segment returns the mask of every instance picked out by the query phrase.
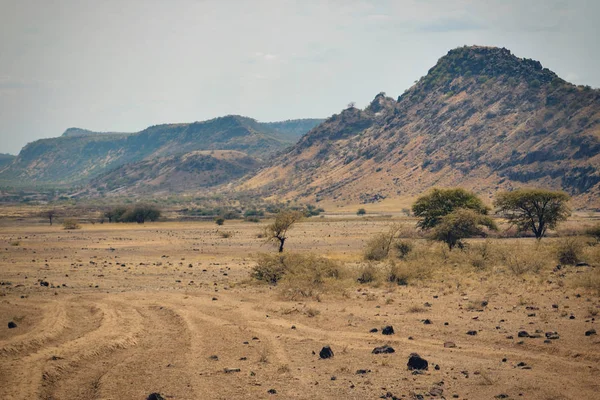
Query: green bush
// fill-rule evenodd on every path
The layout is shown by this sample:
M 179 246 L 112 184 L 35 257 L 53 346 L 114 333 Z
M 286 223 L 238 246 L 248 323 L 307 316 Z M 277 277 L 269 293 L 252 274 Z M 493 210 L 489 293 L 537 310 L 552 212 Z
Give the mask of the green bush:
M 359 208 L 357 212 L 357 215 L 362 216 L 360 215 L 364 215 L 366 214 L 366 210 L 363 208 Z
M 215 223 L 220 226 L 224 224 L 225 219 L 221 217 L 215 219 Z
M 586 234 L 594 238 L 598 241 L 600 241 L 600 224 L 597 225 L 586 229 Z

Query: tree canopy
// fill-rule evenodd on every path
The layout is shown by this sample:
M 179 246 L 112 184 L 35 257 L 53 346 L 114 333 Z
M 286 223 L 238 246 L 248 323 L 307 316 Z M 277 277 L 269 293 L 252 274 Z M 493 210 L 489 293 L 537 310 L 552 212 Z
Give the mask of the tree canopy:
M 420 229 L 431 229 L 440 223 L 443 217 L 458 209 L 469 209 L 481 215 L 487 215 L 489 208 L 473 193 L 461 188 L 439 189 L 435 187 L 432 191 L 418 198 L 416 202 L 412 205 L 413 214 L 417 217 L 421 218 L 417 225 Z
M 486 227 L 492 230 L 498 229 L 492 218 L 470 209 L 458 209 L 442 217 L 439 223 L 432 229 L 431 234 L 432 239 L 445 242 L 448 246 L 450 250 L 457 246 L 462 247 L 462 239 L 475 236 L 485 236 L 486 231 L 482 228 Z
M 568 203 L 570 198 L 568 194 L 560 191 L 552 191 L 540 189 L 519 189 L 512 191 L 499 193 L 496 198 L 495 205 L 499 211 L 509 222 L 517 227 L 521 231 L 532 231 L 537 239 L 541 239 L 549 228 L 554 229 L 560 221 L 566 220 L 570 214 L 570 210 Z

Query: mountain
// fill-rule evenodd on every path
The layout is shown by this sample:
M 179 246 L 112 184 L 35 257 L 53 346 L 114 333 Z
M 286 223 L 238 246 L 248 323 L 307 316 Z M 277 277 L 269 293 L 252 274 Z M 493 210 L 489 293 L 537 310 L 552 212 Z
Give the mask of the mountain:
M 6 166 L 13 162 L 16 157 L 16 156 L 10 154 L 4 153 L 0 153 L 0 169 L 1 169 Z
M 41 183 L 55 183 L 64 184 L 83 183 L 96 176 L 122 165 L 200 150 L 231 150 L 242 151 L 259 160 L 263 160 L 271 154 L 293 144 L 304 132 L 299 128 L 310 129 L 323 120 L 297 121 L 288 121 L 276 124 L 260 123 L 253 119 L 239 116 L 226 116 L 202 122 L 156 125 L 135 133 L 102 133 L 73 128 L 67 130 L 61 137 L 39 140 L 25 146 L 13 162 L 0 170 L 0 182 Z
M 417 195 L 434 186 L 463 186 L 491 198 L 497 190 L 531 186 L 565 190 L 574 196 L 574 204 L 579 207 L 600 207 L 600 91 L 567 83 L 537 61 L 515 57 L 508 49 L 473 46 L 451 50 L 421 79 L 396 100 L 379 93 L 365 110 L 351 107 L 333 116 L 309 132 L 294 146 L 270 162 L 240 188 L 283 198 L 302 198 L 319 201 L 328 200 L 344 204 L 377 202 L 387 198 L 408 197 Z
M 85 193 L 79 193 L 79 195 L 92 195 L 97 193 L 110 194 L 154 194 L 162 192 L 188 192 L 194 189 L 211 187 L 228 182 L 256 169 L 260 165 L 258 160 L 241 152 L 230 150 L 214 150 L 210 151 L 194 151 L 183 154 L 163 157 L 126 164 L 96 177 L 91 180 Z

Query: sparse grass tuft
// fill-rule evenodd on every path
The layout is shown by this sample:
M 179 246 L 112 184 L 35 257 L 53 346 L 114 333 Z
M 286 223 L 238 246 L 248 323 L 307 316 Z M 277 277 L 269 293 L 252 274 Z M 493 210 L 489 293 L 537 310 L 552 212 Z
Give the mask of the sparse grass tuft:
M 81 227 L 77 221 L 76 219 L 65 219 L 63 222 L 63 229 L 68 230 L 73 230 L 80 229 Z
M 556 255 L 558 260 L 561 264 L 570 265 L 574 265 L 580 261 L 583 251 L 584 245 L 580 239 L 576 237 L 569 237 L 560 240 L 557 245 L 556 250 Z
M 218 233 L 221 238 L 229 238 L 234 235 L 233 234 L 233 233 L 229 231 L 219 231 Z

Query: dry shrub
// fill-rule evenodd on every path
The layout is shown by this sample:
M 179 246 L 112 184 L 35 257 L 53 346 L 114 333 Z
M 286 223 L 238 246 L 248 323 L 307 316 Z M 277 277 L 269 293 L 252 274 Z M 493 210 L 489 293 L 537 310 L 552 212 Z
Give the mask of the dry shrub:
M 544 266 L 544 261 L 533 251 L 532 254 L 524 254 L 520 251 L 516 251 L 505 255 L 505 263 L 509 270 L 516 275 L 522 275 L 526 273 L 538 273 Z
M 232 232 L 226 231 L 219 231 L 218 233 L 221 238 L 230 238 L 233 234 Z
M 404 240 L 398 240 L 392 244 L 398 258 L 402 259 L 406 258 L 413 249 L 414 246 L 413 246 L 412 242 Z
M 427 279 L 431 277 L 432 273 L 432 269 L 426 265 L 428 264 L 418 259 L 413 260 L 405 260 L 397 262 L 390 262 L 387 269 L 386 278 L 387 281 L 401 285 L 408 285 L 415 281 Z
M 393 244 L 399 234 L 404 228 L 398 224 L 394 224 L 389 227 L 388 233 L 378 233 L 367 242 L 364 252 L 364 259 L 370 261 L 380 261 L 388 257 Z
M 78 223 L 76 219 L 65 219 L 63 222 L 63 229 L 68 230 L 73 230 L 80 229 L 81 227 Z
M 336 290 L 333 282 L 342 278 L 343 272 L 342 266 L 335 261 L 312 254 L 287 253 L 283 254 L 259 254 L 257 265 L 253 268 L 252 275 L 255 279 L 272 284 L 280 284 L 283 296 L 288 299 L 293 300 L 306 297 L 313 297 L 318 299 L 322 293 Z
M 583 252 L 584 246 L 583 242 L 578 238 L 569 237 L 559 241 L 556 247 L 556 256 L 558 260 L 561 264 L 572 265 L 576 264 L 580 261 Z
M 380 279 L 380 271 L 376 264 L 370 262 L 360 266 L 358 270 L 358 276 L 356 281 L 363 284 L 368 283 L 378 282 Z
M 596 241 L 600 242 L 600 224 L 597 225 L 592 227 L 587 228 L 585 232 L 586 234 L 587 235 L 592 237 L 596 239 Z
M 582 288 L 593 292 L 600 297 L 600 268 L 595 268 L 591 268 L 587 271 L 583 273 L 579 274 L 574 278 L 573 285 L 578 288 Z

